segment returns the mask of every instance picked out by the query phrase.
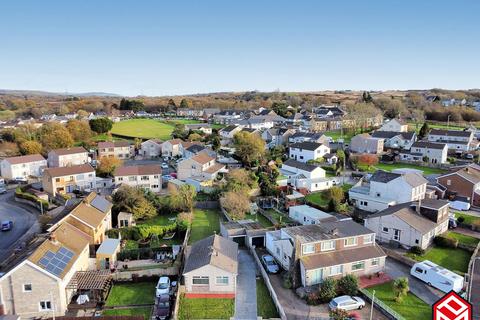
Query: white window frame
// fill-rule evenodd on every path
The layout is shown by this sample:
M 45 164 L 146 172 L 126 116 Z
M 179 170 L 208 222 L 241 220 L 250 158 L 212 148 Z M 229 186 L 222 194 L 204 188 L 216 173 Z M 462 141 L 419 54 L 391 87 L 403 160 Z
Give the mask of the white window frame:
M 302 254 L 311 254 L 315 252 L 315 245 L 313 244 L 305 244 L 303 245 L 302 246 Z M 306 248 L 312 248 L 312 250 L 311 251 L 307 251 Z
M 43 300 L 39 302 L 39 310 L 42 311 L 49 311 L 53 310 L 52 308 L 52 304 L 50 300 Z M 42 304 L 44 304 L 45 308 L 43 308 Z M 49 308 L 48 306 L 49 304 Z
M 33 287 L 31 283 L 24 283 L 23 286 L 23 292 L 32 292 Z M 27 291 L 26 286 L 30 286 L 30 289 L 28 290 Z
M 343 265 L 336 265 L 334 266 L 330 266 L 329 269 L 329 276 L 333 276 L 341 274 L 343 274 Z M 333 268 L 337 269 L 340 268 L 340 271 L 335 273 L 332 272 Z
M 321 251 L 330 251 L 335 250 L 336 246 L 336 240 L 328 240 L 330 241 L 325 241 L 321 242 Z
M 344 239 L 344 247 L 349 247 L 356 246 L 358 243 L 357 237 L 349 237 Z M 354 240 L 353 242 L 355 243 L 351 244 L 347 244 L 347 242 L 350 240 L 352 239 Z
M 227 276 L 216 276 L 215 280 L 215 284 L 218 285 L 229 285 L 229 277 Z M 226 282 L 222 281 L 226 279 Z M 219 281 L 220 279 L 220 283 Z
M 210 283 L 209 278 L 211 277 L 207 276 L 193 276 L 192 279 L 192 285 L 195 286 L 202 286 L 209 285 Z M 194 280 L 207 280 L 207 283 L 194 283 Z
M 371 261 L 371 266 L 379 266 L 380 264 L 380 258 L 372 258 Z
M 364 235 L 363 238 L 363 244 L 369 244 L 374 243 L 375 239 L 375 234 L 370 234 L 368 235 Z
M 351 265 L 351 271 L 360 271 L 365 269 L 365 261 L 362 260 L 362 261 L 353 262 Z M 360 265 L 361 263 L 362 267 L 360 268 L 354 269 L 354 265 Z
M 389 228 L 387 227 L 382 227 L 382 232 L 385 233 L 389 233 Z

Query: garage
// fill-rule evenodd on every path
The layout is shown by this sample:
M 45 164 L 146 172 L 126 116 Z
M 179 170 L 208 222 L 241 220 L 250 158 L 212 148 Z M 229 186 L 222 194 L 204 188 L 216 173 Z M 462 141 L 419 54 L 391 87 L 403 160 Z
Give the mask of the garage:
M 240 246 L 245 246 L 245 236 L 234 236 L 236 237 L 231 237 L 230 239 L 235 242 Z
M 265 236 L 254 236 L 256 237 L 251 237 L 251 242 L 252 246 L 259 247 L 265 247 Z

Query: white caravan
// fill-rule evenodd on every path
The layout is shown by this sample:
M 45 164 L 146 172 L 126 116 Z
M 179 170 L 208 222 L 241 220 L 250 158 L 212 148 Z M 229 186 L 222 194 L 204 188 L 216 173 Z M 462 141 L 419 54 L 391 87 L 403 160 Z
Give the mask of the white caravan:
M 410 274 L 415 277 L 444 292 L 448 293 L 452 290 L 459 293 L 463 288 L 464 282 L 464 278 L 461 276 L 430 261 L 426 260 L 425 261 L 416 263 L 411 269 Z

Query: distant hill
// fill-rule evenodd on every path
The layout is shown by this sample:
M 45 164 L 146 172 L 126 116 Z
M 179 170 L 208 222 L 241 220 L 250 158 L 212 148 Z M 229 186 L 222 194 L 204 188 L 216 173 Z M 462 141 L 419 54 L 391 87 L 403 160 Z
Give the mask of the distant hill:
M 121 95 L 116 94 L 112 93 L 98 92 L 74 93 L 67 92 L 65 93 L 60 93 L 43 91 L 35 90 L 14 90 L 0 89 L 0 95 L 26 96 L 43 96 L 47 97 L 60 96 L 66 96 L 89 97 L 120 97 Z

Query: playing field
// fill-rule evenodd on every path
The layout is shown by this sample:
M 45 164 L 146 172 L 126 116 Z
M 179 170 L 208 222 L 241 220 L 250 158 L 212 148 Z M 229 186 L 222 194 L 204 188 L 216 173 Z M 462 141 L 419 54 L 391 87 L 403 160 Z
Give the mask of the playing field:
M 167 140 L 171 139 L 171 134 L 173 130 L 174 126 L 157 120 L 151 119 L 132 119 L 114 123 L 111 134 L 127 137 L 133 137 L 149 139 L 150 138 L 157 138 L 163 140 Z

